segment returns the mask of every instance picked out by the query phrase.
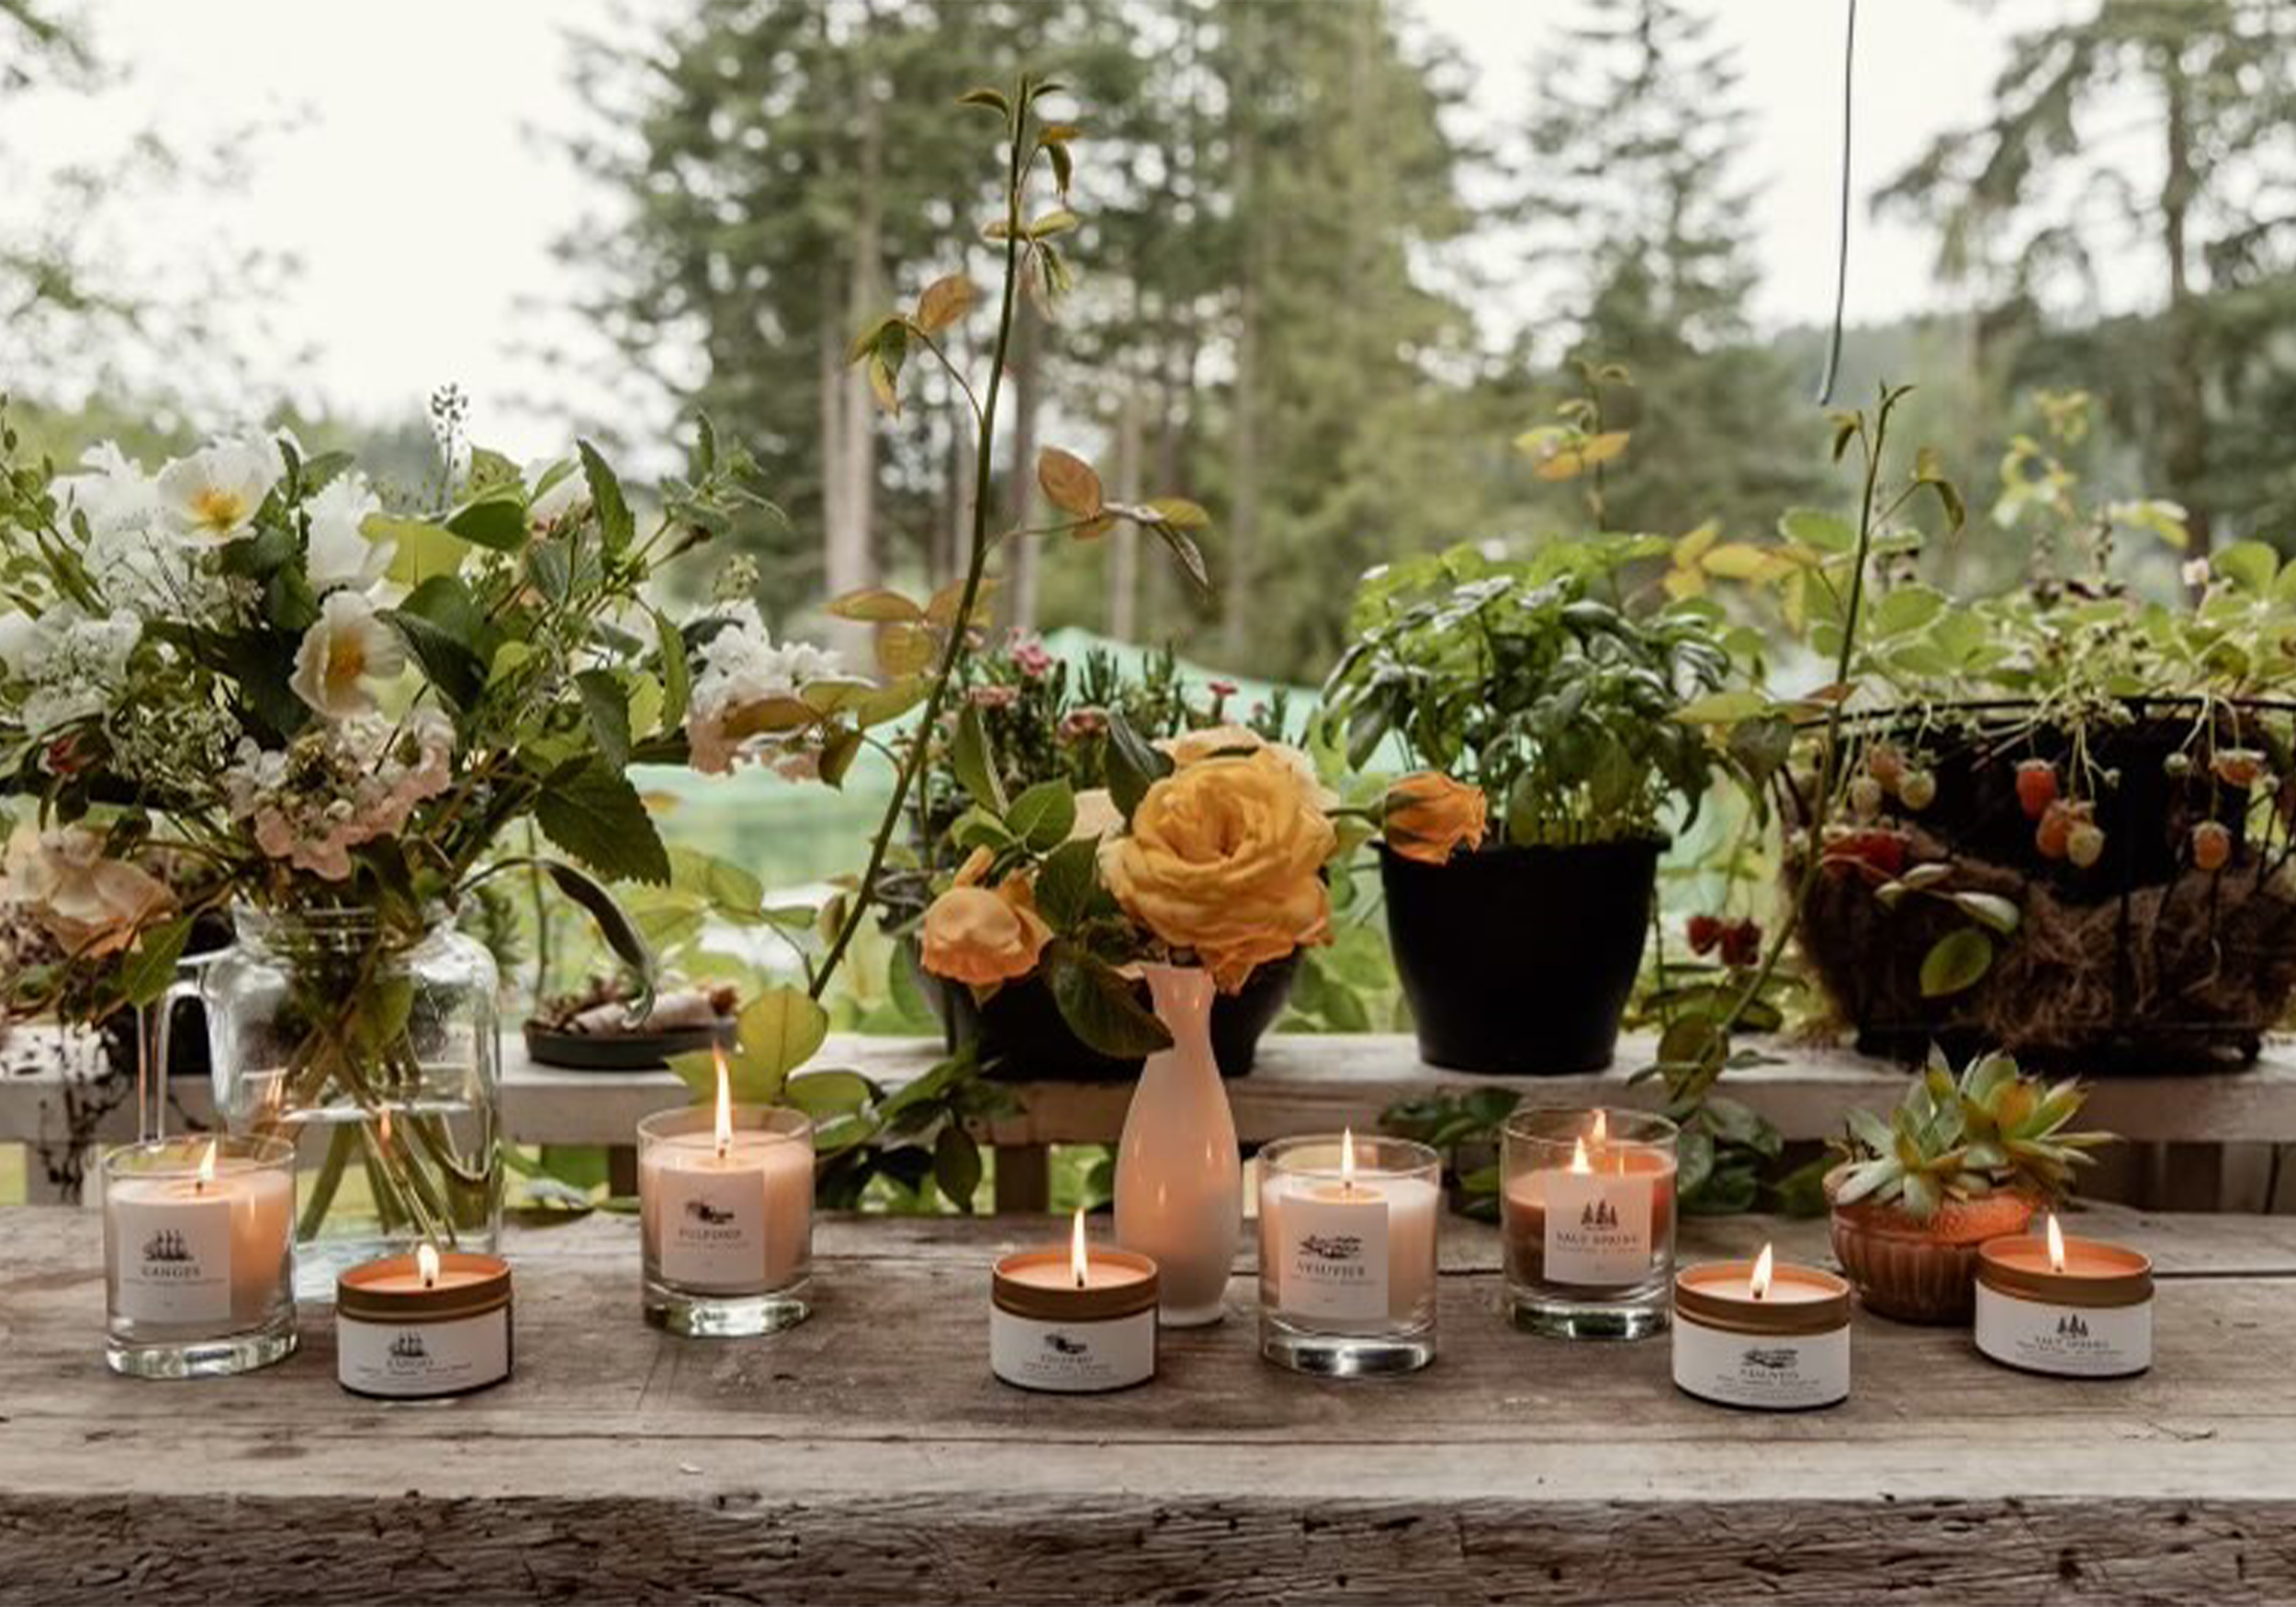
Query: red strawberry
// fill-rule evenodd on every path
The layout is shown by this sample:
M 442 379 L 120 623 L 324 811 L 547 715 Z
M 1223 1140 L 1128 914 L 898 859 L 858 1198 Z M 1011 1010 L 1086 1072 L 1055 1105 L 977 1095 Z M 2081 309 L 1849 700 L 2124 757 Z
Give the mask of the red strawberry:
M 2043 759 L 2027 759 L 2019 765 L 2016 775 L 2016 788 L 2020 805 L 2029 818 L 2041 819 L 2058 796 L 2058 781 L 2054 766 Z
M 1759 923 L 1750 917 L 1730 924 L 1725 927 L 1721 937 L 1721 957 L 1725 963 L 1733 967 L 1751 966 L 1759 961 L 1761 950 L 1761 929 Z
M 2231 834 L 2225 825 L 2212 820 L 2200 823 L 2193 827 L 2190 839 L 2192 860 L 2196 868 L 2204 871 L 2216 871 L 2228 862 L 2232 847 Z
M 1907 768 L 1902 757 L 1894 747 L 1885 744 L 1872 748 L 1866 756 L 1866 769 L 1869 774 L 1884 787 L 1895 791 Z
M 1716 915 L 1703 913 L 1690 916 L 1686 927 L 1688 942 L 1694 952 L 1702 955 L 1709 953 L 1725 938 L 1725 925 Z

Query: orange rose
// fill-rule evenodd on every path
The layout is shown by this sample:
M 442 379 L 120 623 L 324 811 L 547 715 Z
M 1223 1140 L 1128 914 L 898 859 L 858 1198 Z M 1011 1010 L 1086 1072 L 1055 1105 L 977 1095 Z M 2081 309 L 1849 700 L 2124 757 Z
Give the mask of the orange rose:
M 1034 906 L 1032 887 L 1025 877 L 1012 877 L 997 889 L 985 888 L 961 875 L 960 882 L 939 896 L 927 912 L 923 929 L 922 963 L 933 974 L 977 987 L 989 986 L 1030 974 L 1052 934 Z
M 1454 781 L 1437 771 L 1423 770 L 1400 778 L 1388 791 L 1384 814 L 1385 839 L 1390 849 L 1406 858 L 1438 865 L 1446 862 L 1460 845 L 1480 847 L 1487 830 L 1487 800 L 1480 789 Z
M 1314 786 L 1280 751 L 1264 747 L 1245 756 L 1196 760 L 1151 785 L 1135 811 L 1129 835 L 1103 842 L 1100 860 L 1103 879 L 1127 912 L 1165 944 L 1192 950 L 1225 993 L 1240 990 L 1255 966 L 1330 938 L 1328 894 L 1320 873 L 1336 846 L 1335 834 L 1318 802 Z

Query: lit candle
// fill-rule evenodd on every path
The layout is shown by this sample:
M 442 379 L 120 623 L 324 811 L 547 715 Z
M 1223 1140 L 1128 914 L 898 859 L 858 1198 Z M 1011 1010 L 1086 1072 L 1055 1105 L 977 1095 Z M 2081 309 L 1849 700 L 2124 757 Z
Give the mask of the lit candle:
M 353 1393 L 395 1399 L 433 1398 L 468 1393 L 501 1382 L 511 1375 L 512 1350 L 512 1283 L 508 1262 L 495 1256 L 438 1250 L 425 1242 L 411 1255 L 388 1256 L 344 1271 L 336 1284 L 338 1383 Z
M 1096 1392 L 1129 1387 L 1153 1378 L 1156 1365 L 1158 1268 L 1148 1256 L 1125 1250 L 1089 1251 L 1084 1211 L 1075 1211 L 1068 1244 L 1016 1253 L 997 1261 L 992 1274 L 991 1369 L 999 1379 L 1024 1388 L 1062 1393 Z
M 1593 1109 L 1520 1111 L 1507 1122 L 1503 1160 L 1502 1227 L 1510 1300 L 1519 1324 L 1559 1335 L 1638 1337 L 1663 1327 L 1667 1278 L 1672 1264 L 1677 1129 L 1661 1116 Z
M 243 1366 L 277 1359 L 294 1347 L 291 1269 L 294 1188 L 292 1147 L 280 1140 L 209 1140 L 157 1141 L 124 1147 L 107 1159 L 104 1217 L 107 1283 L 116 1367 L 123 1371 L 236 1371 L 239 1365 L 143 1366 L 117 1348 L 124 1338 L 151 1363 L 167 1347 L 258 1334 L 269 1336 L 253 1347 L 269 1353 Z
M 680 1332 L 711 1336 L 767 1332 L 802 1320 L 808 1309 L 800 1295 L 809 1275 L 814 1163 L 811 1123 L 800 1111 L 734 1105 L 723 1053 L 717 1059 L 715 1105 L 707 1114 L 690 1108 L 659 1113 L 641 1122 L 638 1178 L 647 1319 Z
M 1979 1248 L 1975 1285 L 1975 1339 L 1980 1352 L 2007 1365 L 2037 1373 L 2086 1377 L 2124 1377 L 2144 1372 L 2151 1365 L 2154 1292 L 2150 1258 L 2119 1244 L 2065 1236 L 2054 1213 L 2048 1215 L 2044 1236 L 2014 1236 L 1989 1241 Z
M 1718 1403 L 1769 1410 L 1797 1410 L 1832 1405 L 1847 1398 L 1851 1385 L 1851 1289 L 1846 1280 L 1817 1268 L 1778 1262 L 1767 1243 L 1754 1261 L 1708 1264 L 1683 1270 L 1675 1279 L 1672 1362 L 1674 1383 L 1687 1393 Z
M 1434 1358 L 1437 1235 L 1441 1208 L 1440 1159 L 1423 1145 L 1385 1138 L 1356 1141 L 1349 1129 L 1336 1140 L 1301 1137 L 1269 1146 L 1260 1155 L 1258 1203 L 1262 1351 L 1268 1359 L 1303 1370 L 1343 1373 L 1408 1370 Z

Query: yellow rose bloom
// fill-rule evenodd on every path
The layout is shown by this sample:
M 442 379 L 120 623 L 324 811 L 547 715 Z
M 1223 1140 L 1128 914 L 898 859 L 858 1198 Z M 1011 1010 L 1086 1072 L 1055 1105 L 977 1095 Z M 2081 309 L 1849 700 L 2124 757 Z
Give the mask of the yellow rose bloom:
M 1259 735 L 1246 726 L 1224 725 L 1185 732 L 1158 741 L 1154 745 L 1172 759 L 1176 768 L 1184 769 L 1210 758 L 1220 756 L 1239 756 L 1268 746 Z
M 943 892 L 928 909 L 923 928 L 921 963 L 932 974 L 978 987 L 990 986 L 1030 974 L 1052 934 L 1035 908 L 1030 884 L 1023 878 L 1012 878 L 996 890 L 963 882 Z
M 1435 865 L 1446 863 L 1459 846 L 1479 847 L 1486 835 L 1488 806 L 1484 793 L 1478 788 L 1454 781 L 1439 772 L 1425 770 L 1400 778 L 1388 791 L 1384 814 L 1385 841 L 1390 849 L 1402 857 Z
M 1328 894 L 1320 872 L 1336 847 L 1335 833 L 1319 804 L 1313 784 L 1281 753 L 1265 746 L 1245 756 L 1193 761 L 1152 785 L 1136 808 L 1129 835 L 1104 842 L 1100 860 L 1103 879 L 1128 914 L 1166 944 L 1193 951 L 1223 993 L 1239 991 L 1257 965 L 1330 939 Z

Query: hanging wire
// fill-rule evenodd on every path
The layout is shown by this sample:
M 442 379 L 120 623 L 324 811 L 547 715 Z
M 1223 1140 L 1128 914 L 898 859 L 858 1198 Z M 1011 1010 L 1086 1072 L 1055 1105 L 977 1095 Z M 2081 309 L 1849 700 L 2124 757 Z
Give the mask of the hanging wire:
M 1842 120 L 1836 290 L 1828 351 L 1815 404 L 1822 407 L 1831 403 L 1842 350 L 1852 197 L 1851 176 L 1853 88 L 1857 0 L 1847 0 L 1842 83 Z

